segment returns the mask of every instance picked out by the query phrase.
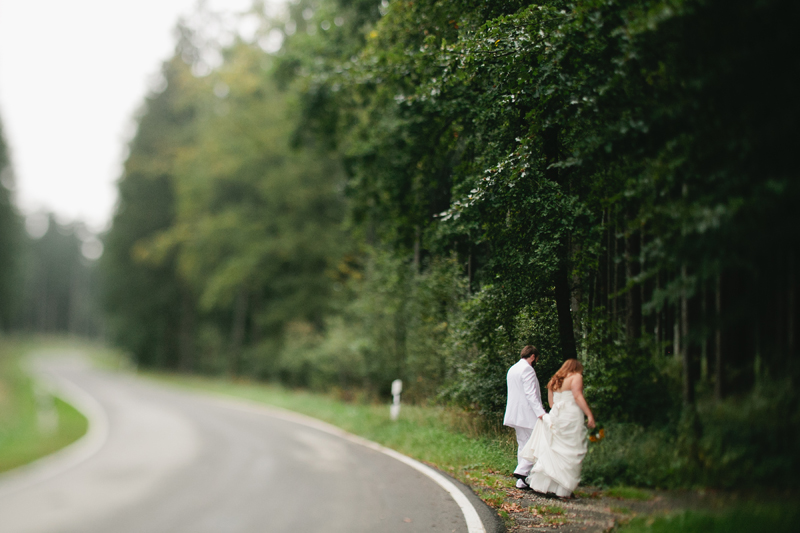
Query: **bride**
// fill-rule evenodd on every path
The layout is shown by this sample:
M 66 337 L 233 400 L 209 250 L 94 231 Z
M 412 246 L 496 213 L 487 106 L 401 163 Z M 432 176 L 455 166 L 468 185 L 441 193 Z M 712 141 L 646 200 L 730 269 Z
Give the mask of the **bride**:
M 569 498 L 580 481 L 581 464 L 587 449 L 587 431 L 584 425 L 584 413 L 588 419 L 588 428 L 595 428 L 595 419 L 583 395 L 583 365 L 576 359 L 568 359 L 551 379 L 547 385 L 549 402 L 551 409 L 535 427 L 531 436 L 522 453 L 522 457 L 535 463 L 526 481 L 530 488 L 539 493 L 553 493 L 562 498 Z

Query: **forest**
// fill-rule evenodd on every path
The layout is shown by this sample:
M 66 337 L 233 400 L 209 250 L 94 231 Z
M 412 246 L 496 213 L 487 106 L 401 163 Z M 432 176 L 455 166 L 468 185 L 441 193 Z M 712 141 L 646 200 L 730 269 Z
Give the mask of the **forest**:
M 0 336 L 10 333 L 68 334 L 92 338 L 102 336 L 102 321 L 99 311 L 101 305 L 95 260 L 102 245 L 83 222 L 60 223 L 52 213 L 39 212 L 24 218 L 14 203 L 15 178 L 11 154 L 0 123 Z
M 177 26 L 175 54 L 162 65 L 161 78 L 143 103 L 122 175 L 112 228 L 103 236 L 104 253 L 86 275 L 97 277 L 96 304 L 103 319 L 72 328 L 104 337 L 129 352 L 140 367 L 277 382 L 367 401 L 385 401 L 395 378 L 405 382 L 404 401 L 454 406 L 472 413 L 488 428 L 498 427 L 505 404 L 505 373 L 526 343 L 540 347 L 539 379 L 546 381 L 566 358 L 578 357 L 585 366 L 586 396 L 608 437 L 592 447 L 583 475 L 588 483 L 620 482 L 657 487 L 763 485 L 797 488 L 800 470 L 796 441 L 800 433 L 797 295 L 800 190 L 794 156 L 799 108 L 791 72 L 798 70 L 795 23 L 800 4 L 783 0 L 494 0 L 291 0 L 283 17 L 269 17 L 260 1 L 245 16 L 259 23 L 252 40 L 227 29 L 218 16 L 201 8 Z M 36 305 L 14 311 L 12 253 L 0 256 L 3 328 L 23 328 L 36 323 Z M 23 232 L 4 187 L 0 187 L 0 248 L 10 251 Z M 0 165 L 10 166 L 4 145 Z

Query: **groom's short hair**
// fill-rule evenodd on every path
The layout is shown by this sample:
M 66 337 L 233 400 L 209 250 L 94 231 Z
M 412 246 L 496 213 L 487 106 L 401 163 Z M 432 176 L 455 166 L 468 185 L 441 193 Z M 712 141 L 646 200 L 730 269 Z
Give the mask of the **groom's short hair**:
M 529 358 L 533 354 L 538 360 L 539 354 L 538 349 L 532 345 L 527 345 L 522 348 L 520 355 L 520 359 L 525 359 Z

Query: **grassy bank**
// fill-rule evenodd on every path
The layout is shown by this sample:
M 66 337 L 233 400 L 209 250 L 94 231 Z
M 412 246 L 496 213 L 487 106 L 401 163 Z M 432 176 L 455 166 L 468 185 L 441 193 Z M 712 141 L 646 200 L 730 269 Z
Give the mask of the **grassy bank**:
M 775 533 L 796 531 L 800 520 L 800 511 L 795 507 L 787 505 L 757 505 L 749 504 L 742 507 L 720 512 L 686 511 L 659 516 L 637 517 L 617 528 L 618 533 L 670 533 L 674 532 L 691 533 L 747 533 L 764 532 Z
M 55 397 L 45 390 L 39 389 L 23 371 L 20 364 L 23 357 L 41 345 L 39 342 L 16 340 L 0 339 L 0 473 L 33 461 L 56 451 L 75 441 L 86 433 L 88 427 L 86 418 L 70 405 Z

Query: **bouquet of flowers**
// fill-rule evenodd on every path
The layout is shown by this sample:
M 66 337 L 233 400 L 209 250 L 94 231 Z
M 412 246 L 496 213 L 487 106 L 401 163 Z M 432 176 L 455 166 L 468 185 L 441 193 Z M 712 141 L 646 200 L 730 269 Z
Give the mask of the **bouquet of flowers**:
M 602 440 L 605 436 L 605 428 L 598 426 L 591 430 L 588 437 L 590 442 L 598 442 Z

